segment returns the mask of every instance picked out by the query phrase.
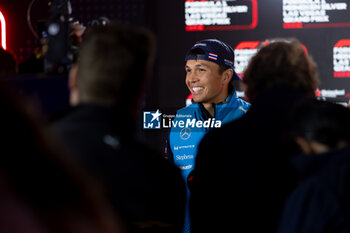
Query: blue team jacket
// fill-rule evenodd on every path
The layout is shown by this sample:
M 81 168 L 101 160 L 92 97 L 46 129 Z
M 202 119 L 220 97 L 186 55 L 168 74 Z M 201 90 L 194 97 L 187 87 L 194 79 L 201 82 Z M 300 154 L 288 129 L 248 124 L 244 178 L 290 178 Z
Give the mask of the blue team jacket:
M 214 118 L 208 118 L 204 112 L 203 108 L 200 104 L 194 103 L 177 111 L 170 133 L 169 142 L 170 148 L 172 152 L 174 164 L 180 168 L 182 176 L 186 183 L 187 184 L 188 176 L 194 168 L 195 159 L 197 152 L 197 147 L 205 134 L 210 130 L 214 128 L 218 128 L 222 125 L 232 121 L 242 116 L 247 111 L 250 106 L 250 104 L 243 100 L 237 97 L 235 90 L 231 95 L 229 95 L 225 101 L 214 106 L 215 111 Z M 185 218 L 184 228 L 183 232 L 190 232 L 190 221 L 189 217 L 188 204 L 190 192 L 187 185 L 187 203 Z

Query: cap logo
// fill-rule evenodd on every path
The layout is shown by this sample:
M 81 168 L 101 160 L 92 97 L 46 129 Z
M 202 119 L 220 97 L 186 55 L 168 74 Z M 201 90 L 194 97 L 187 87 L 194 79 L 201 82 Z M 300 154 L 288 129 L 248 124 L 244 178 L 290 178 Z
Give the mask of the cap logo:
M 225 59 L 224 60 L 225 64 L 229 66 L 233 66 L 233 62 L 229 60 Z
M 207 44 L 203 43 L 198 43 L 196 44 L 192 47 L 203 46 L 207 46 Z
M 208 58 L 213 60 L 217 60 L 218 56 L 217 54 L 209 53 Z

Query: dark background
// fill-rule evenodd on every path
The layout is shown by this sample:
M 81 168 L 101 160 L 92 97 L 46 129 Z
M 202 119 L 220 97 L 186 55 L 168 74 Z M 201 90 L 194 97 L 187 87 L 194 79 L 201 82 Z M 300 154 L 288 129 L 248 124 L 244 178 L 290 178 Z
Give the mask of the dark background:
M 350 39 L 350 27 L 303 28 L 299 29 L 283 29 L 282 12 L 282 0 L 258 0 L 258 24 L 254 29 L 213 31 L 185 31 L 184 6 L 186 0 L 71 0 L 72 8 L 72 17 L 84 24 L 102 16 L 112 19 L 116 19 L 122 22 L 142 25 L 150 28 L 157 36 L 157 56 L 153 76 L 146 93 L 143 109 L 155 111 L 159 109 L 164 112 L 173 113 L 179 108 L 185 106 L 185 100 L 189 93 L 185 85 L 184 58 L 187 51 L 196 41 L 207 38 L 216 38 L 224 41 L 234 48 L 242 41 L 263 41 L 268 38 L 283 37 L 296 37 L 305 45 L 309 53 L 314 59 L 318 65 L 318 69 L 321 82 L 319 89 L 324 90 L 345 89 L 344 95 L 326 99 L 336 102 L 346 103 L 350 96 L 350 78 L 333 78 L 333 47 L 340 39 Z M 63 74 L 54 75 L 42 73 L 38 74 L 30 74 L 22 73 L 11 79 L 24 92 L 28 93 L 34 97 L 42 108 L 45 115 L 49 116 L 63 109 L 68 106 L 67 76 Z M 0 2 L 0 11 L 4 14 L 7 24 L 7 49 L 14 54 L 19 64 L 25 61 L 39 44 L 28 26 L 28 7 L 32 0 L 6 0 Z M 158 130 L 142 130 L 142 113 L 140 113 L 139 126 L 139 134 L 149 144 L 159 150 L 163 150 L 164 140 L 166 132 Z M 31 23 L 35 29 L 37 22 L 47 20 L 48 14 L 47 0 L 37 0 L 33 2 L 31 11 L 29 15 Z M 327 0 L 328 3 L 337 2 L 345 2 L 350 5 L 350 0 Z M 239 81 L 235 87 L 240 90 Z

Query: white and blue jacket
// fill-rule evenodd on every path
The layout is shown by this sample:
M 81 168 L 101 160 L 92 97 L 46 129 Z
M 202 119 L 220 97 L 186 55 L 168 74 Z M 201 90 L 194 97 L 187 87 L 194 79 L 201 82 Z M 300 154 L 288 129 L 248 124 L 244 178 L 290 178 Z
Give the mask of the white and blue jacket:
M 242 116 L 249 109 L 250 104 L 243 100 L 237 97 L 235 90 L 231 95 L 228 96 L 224 102 L 218 104 L 214 104 L 214 117 L 210 118 L 202 104 L 194 103 L 177 111 L 170 133 L 169 140 L 169 146 L 172 153 L 174 164 L 180 168 L 182 176 L 187 185 L 187 201 L 184 228 L 183 233 L 190 232 L 190 223 L 188 206 L 190 191 L 187 182 L 191 171 L 193 171 L 197 152 L 197 148 L 201 140 L 208 131 L 214 128 L 218 128 L 222 125 L 230 122 Z

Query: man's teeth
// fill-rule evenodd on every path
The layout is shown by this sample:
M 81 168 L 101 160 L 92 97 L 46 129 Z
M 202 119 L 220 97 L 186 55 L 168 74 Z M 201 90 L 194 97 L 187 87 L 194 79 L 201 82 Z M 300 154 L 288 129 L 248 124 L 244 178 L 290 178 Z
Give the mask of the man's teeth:
M 203 87 L 194 87 L 192 88 L 194 92 L 195 92 L 199 91 L 203 89 Z

